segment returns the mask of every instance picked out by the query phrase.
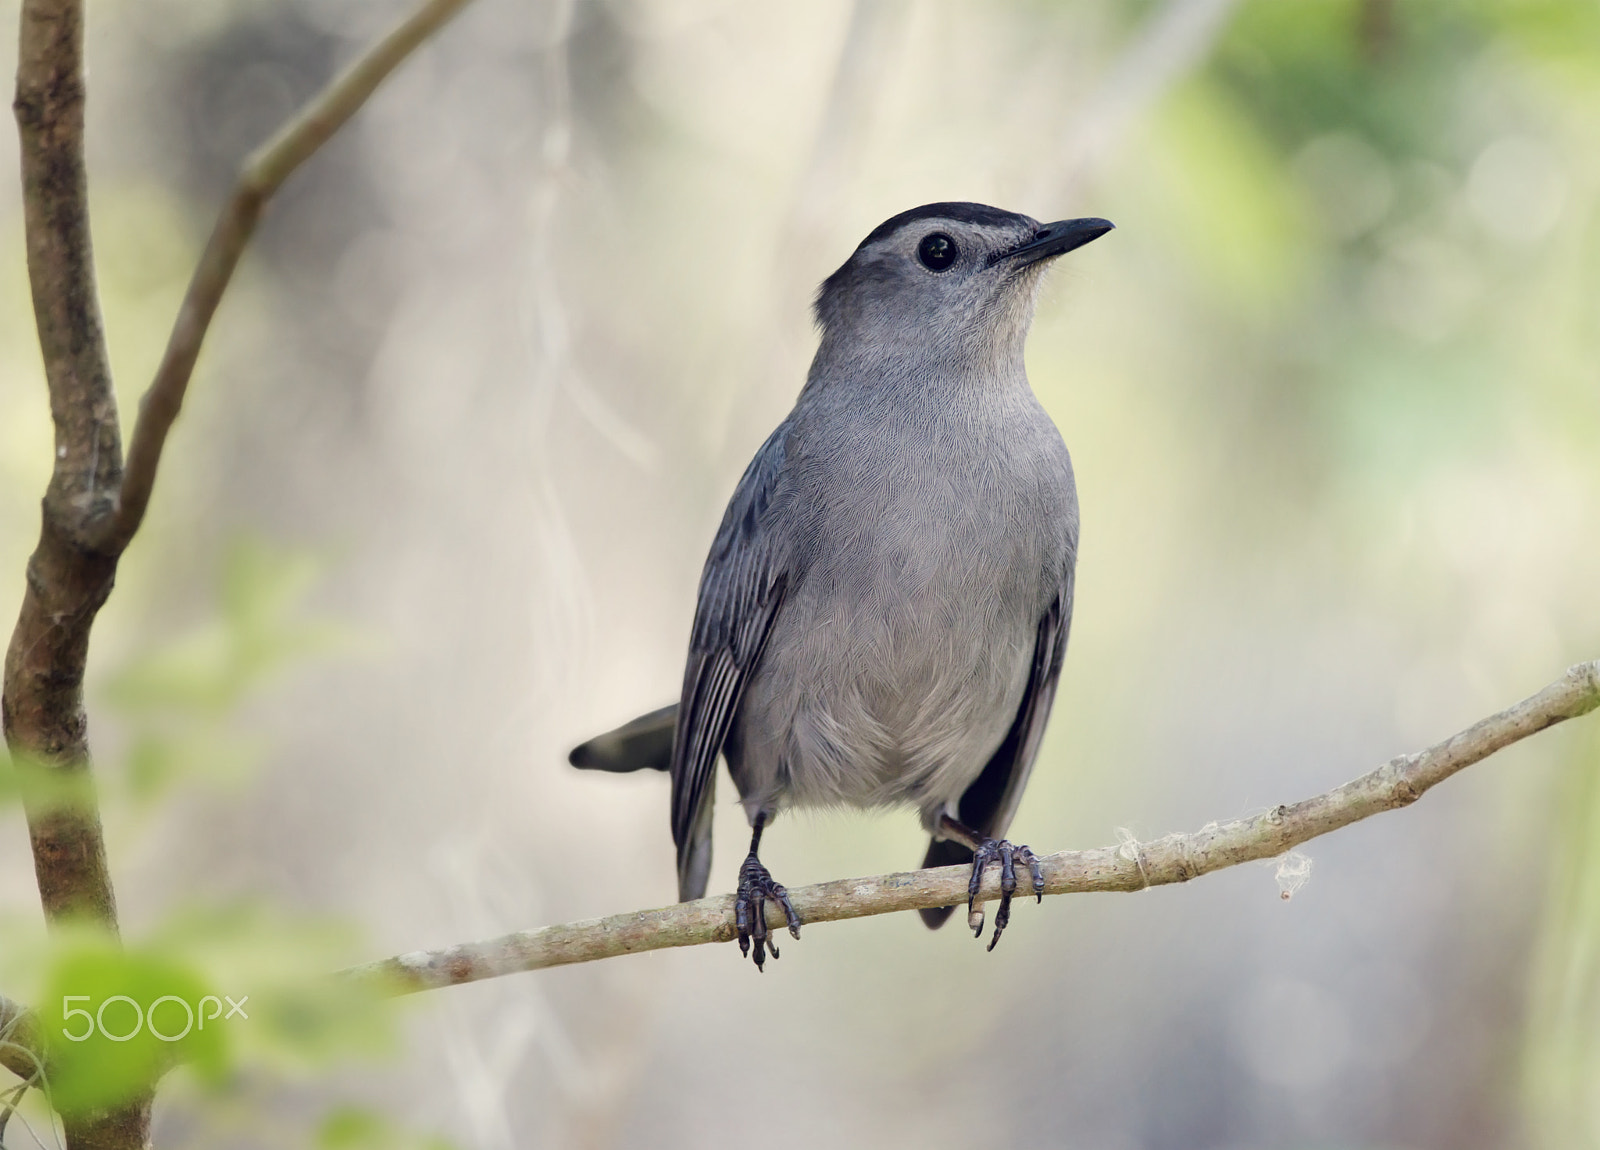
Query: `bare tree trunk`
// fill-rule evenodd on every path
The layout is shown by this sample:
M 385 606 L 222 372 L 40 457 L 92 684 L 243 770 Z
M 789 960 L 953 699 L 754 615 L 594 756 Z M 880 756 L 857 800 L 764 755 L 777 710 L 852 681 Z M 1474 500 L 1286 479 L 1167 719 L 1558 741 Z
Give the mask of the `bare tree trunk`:
M 6 656 L 1 711 L 7 744 L 20 771 L 45 773 L 46 787 L 25 787 L 27 819 L 42 905 L 50 925 L 87 919 L 117 934 L 116 907 L 91 775 L 82 688 L 91 627 L 112 589 L 118 557 L 101 543 L 122 477 L 120 431 L 94 275 L 84 160 L 84 15 L 81 0 L 26 0 L 22 7 L 17 89 L 14 107 L 20 133 L 28 268 L 55 429 L 55 467 L 43 503 L 40 541 L 30 560 L 21 612 Z M 72 1117 L 65 1126 L 72 1150 L 142 1147 L 148 1143 L 151 1098 L 148 1094 L 110 1112 Z
M 120 427 L 95 280 L 84 155 L 84 0 L 23 0 L 15 110 L 21 142 L 27 261 L 55 431 L 54 469 L 43 503 L 40 542 L 29 562 L 23 606 L 6 655 L 0 709 L 6 741 L 17 768 L 33 782 L 23 789 L 41 903 L 50 926 L 88 920 L 118 935 L 115 899 L 92 777 L 82 690 L 92 625 L 113 587 L 118 560 L 143 521 L 168 431 L 176 419 L 211 319 L 266 203 L 286 179 L 350 118 L 395 67 L 469 1 L 429 0 L 341 74 L 247 161 L 191 281 L 157 375 L 144 396 L 125 471 Z M 152 1092 L 117 1109 L 65 1118 L 70 1150 L 128 1150 L 148 1145 Z M 6 1003 L 12 1019 L 36 1040 L 38 1030 L 20 1009 Z

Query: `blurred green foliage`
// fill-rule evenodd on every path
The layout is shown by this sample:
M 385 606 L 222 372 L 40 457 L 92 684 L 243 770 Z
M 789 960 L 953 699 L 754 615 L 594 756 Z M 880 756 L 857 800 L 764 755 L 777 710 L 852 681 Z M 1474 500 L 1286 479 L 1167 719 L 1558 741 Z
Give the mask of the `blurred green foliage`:
M 320 1130 L 317 1145 L 324 1150 L 448 1150 L 450 1143 L 441 1138 L 420 1136 L 404 1130 L 381 1116 L 370 1111 L 349 1108 L 339 1110 L 327 1117 Z
M 219 997 L 200 972 L 175 951 L 162 947 L 123 948 L 106 936 L 94 936 L 57 944 L 38 1006 L 43 1031 L 49 1043 L 47 1088 L 53 1105 L 64 1114 L 87 1112 L 124 1102 L 152 1084 L 169 1067 L 181 1062 L 203 1077 L 213 1080 L 225 1070 L 229 1054 Z
M 214 617 L 137 656 L 109 680 L 104 697 L 123 717 L 133 733 L 123 778 L 132 796 L 148 802 L 178 780 L 197 777 L 238 778 L 255 760 L 261 748 L 239 734 L 233 721 L 240 706 L 293 664 L 347 647 L 350 633 L 332 622 L 305 616 L 303 601 L 315 584 L 321 565 L 313 556 L 275 547 L 260 539 L 244 537 L 227 546 L 222 563 Z
M 47 1076 L 41 1085 L 62 1114 L 93 1110 L 125 1101 L 176 1068 L 201 1088 L 198 1099 L 228 1097 L 241 1079 L 264 1072 L 294 1077 L 349 1059 L 393 1050 L 392 1009 L 379 987 L 334 978 L 331 973 L 359 957 L 357 933 L 348 926 L 240 902 L 220 907 L 181 906 L 139 938 L 121 942 L 86 924 L 42 934 L 35 925 L 9 924 L 0 972 L 6 994 L 35 1005 L 49 1046 Z M 317 583 L 322 564 L 310 555 L 247 536 L 230 543 L 223 554 L 213 611 L 196 626 L 134 658 L 110 679 L 104 694 L 131 732 L 125 769 L 100 771 L 101 811 L 108 821 L 172 795 L 182 786 L 240 779 L 262 748 L 240 730 L 240 712 L 289 669 L 349 646 L 349 631 L 307 612 L 305 600 Z M 48 803 L 94 802 L 94 786 L 84 777 L 66 780 L 47 767 L 10 763 L 0 773 L 0 798 Z M 330 1119 L 321 1140 L 327 1146 L 422 1145 L 349 1111 Z
M 1591 722 L 1575 740 L 1564 779 L 1548 895 L 1533 963 L 1521 1081 L 1538 1145 L 1566 1150 L 1600 1144 L 1600 1119 L 1594 1102 L 1600 1093 L 1600 733 Z
M 131 1097 L 177 1066 L 202 1089 L 197 1097 L 225 1099 L 242 1080 L 265 1072 L 293 1079 L 355 1057 L 371 1058 L 393 1050 L 392 1005 L 379 987 L 334 977 L 332 973 L 353 958 L 356 935 L 348 926 L 271 911 L 258 905 L 179 910 L 136 940 L 119 943 L 93 928 L 77 927 L 42 936 L 13 926 L 1 968 L 8 991 L 36 1004 L 49 1048 L 45 1087 L 58 1110 L 68 1113 L 107 1106 Z
M 1570 0 L 1387 3 L 1382 0 L 1319 0 L 1298 4 L 1248 3 L 1221 44 L 1206 79 L 1228 97 L 1200 102 L 1239 121 L 1230 133 L 1256 141 L 1244 160 L 1213 144 L 1200 156 L 1193 127 L 1179 128 L 1185 165 L 1225 162 L 1260 188 L 1299 191 L 1313 235 L 1275 237 L 1321 264 L 1313 275 L 1275 281 L 1282 332 L 1276 366 L 1243 375 L 1268 435 L 1289 435 L 1301 448 L 1302 498 L 1359 499 L 1369 540 L 1374 517 L 1399 512 L 1412 532 L 1432 514 L 1455 522 L 1413 550 L 1413 563 L 1461 563 L 1463 595 L 1432 607 L 1467 647 L 1478 611 L 1470 585 L 1522 605 L 1518 655 L 1525 658 L 1540 609 L 1570 624 L 1545 662 L 1594 657 L 1596 587 L 1564 586 L 1562 564 L 1585 569 L 1597 536 L 1593 521 L 1541 570 L 1526 541 L 1570 484 L 1591 493 L 1600 440 L 1600 236 L 1594 225 L 1600 162 L 1600 5 Z M 1566 775 L 1531 981 L 1521 1083 L 1526 1121 L 1538 1145 L 1563 1150 L 1600 1144 L 1600 855 L 1600 741 L 1592 721 L 1564 742 Z M 1249 260 L 1262 283 L 1281 253 Z M 1232 256 L 1212 255 L 1202 276 L 1228 271 Z M 1225 196 L 1259 215 L 1262 197 Z M 1517 662 L 1502 638 L 1501 675 Z M 1543 470 L 1546 484 L 1510 478 Z M 1238 287 L 1218 297 L 1237 309 Z

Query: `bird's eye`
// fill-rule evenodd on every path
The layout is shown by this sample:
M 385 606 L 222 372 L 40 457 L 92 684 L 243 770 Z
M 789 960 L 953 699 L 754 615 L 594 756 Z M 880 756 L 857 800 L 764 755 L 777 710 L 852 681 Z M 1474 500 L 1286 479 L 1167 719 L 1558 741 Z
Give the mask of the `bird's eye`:
M 959 258 L 959 250 L 954 240 L 946 233 L 934 232 L 922 239 L 917 250 L 918 258 L 923 265 L 932 271 L 939 272 L 947 269 Z

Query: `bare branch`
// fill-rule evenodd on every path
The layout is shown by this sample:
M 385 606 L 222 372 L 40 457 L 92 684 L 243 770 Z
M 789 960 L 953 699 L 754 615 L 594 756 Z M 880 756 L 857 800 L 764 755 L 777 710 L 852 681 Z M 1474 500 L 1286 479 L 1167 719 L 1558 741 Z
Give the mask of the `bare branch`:
M 1047 894 L 1124 891 L 1182 882 L 1222 868 L 1278 856 L 1307 841 L 1376 814 L 1411 804 L 1432 786 L 1514 742 L 1600 706 L 1600 660 L 1573 666 L 1564 676 L 1535 695 L 1419 753 L 1400 757 L 1332 791 L 1247 818 L 1209 825 L 1192 834 L 1173 834 L 1152 842 L 1054 854 L 1042 859 Z M 627 953 L 732 940 L 735 935 L 731 894 L 663 908 L 547 927 L 434 951 L 412 952 L 342 972 L 348 977 L 372 981 L 397 994 L 407 994 L 542 968 L 597 960 Z M 957 866 L 827 883 L 788 891 L 805 925 L 965 902 L 969 869 Z M 999 876 L 991 869 L 980 892 L 983 900 L 998 898 Z M 777 906 L 769 904 L 768 921 L 782 922 Z
M 814 258 L 809 247 L 821 248 L 844 204 L 845 193 L 858 168 L 876 94 L 883 82 L 884 54 L 905 39 L 906 26 L 914 10 L 902 0 L 854 0 L 828 93 L 808 159 L 796 183 L 789 218 L 780 240 L 781 250 L 797 256 Z M 790 275 L 802 293 L 811 288 L 811 276 Z M 807 259 L 783 258 L 778 266 L 806 266 Z
M 54 468 L 45 503 L 45 516 L 68 543 L 81 546 L 91 541 L 93 526 L 107 516 L 122 472 L 117 412 L 96 287 L 90 235 L 84 155 L 84 32 L 81 0 L 30 0 L 22 6 L 15 108 L 21 147 L 27 262 L 56 435 Z
M 1103 163 L 1115 145 L 1129 136 L 1129 127 L 1179 82 L 1203 62 L 1226 27 L 1240 0 L 1171 0 L 1149 18 L 1076 117 L 1063 143 L 1061 164 L 1033 189 L 1035 202 L 1071 201 L 1084 180 Z
M 392 70 L 471 0 L 429 0 L 330 83 L 245 162 L 232 195 L 216 223 L 187 290 L 156 375 L 141 401 L 109 543 L 118 551 L 125 547 L 139 528 L 149 502 L 166 437 L 178 415 L 208 327 L 265 206 L 286 179 L 358 111 Z

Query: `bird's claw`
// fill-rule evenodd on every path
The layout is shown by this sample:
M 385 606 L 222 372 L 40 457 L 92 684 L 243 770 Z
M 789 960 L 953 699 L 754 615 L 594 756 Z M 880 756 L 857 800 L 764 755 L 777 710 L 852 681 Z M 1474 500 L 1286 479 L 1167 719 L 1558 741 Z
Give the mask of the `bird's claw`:
M 992 951 L 1009 922 L 1011 904 L 1017 885 L 1015 863 L 1019 859 L 1028 866 L 1036 899 L 1042 903 L 1045 883 L 1040 862 L 1032 850 L 1024 845 L 1015 845 L 1006 840 L 986 839 L 975 853 L 969 882 L 968 923 L 976 938 L 982 935 L 984 915 L 976 903 L 985 867 L 997 858 L 1001 866 L 1001 896 L 995 919 L 994 931 L 986 950 Z
M 769 949 L 774 960 L 780 957 L 778 948 L 771 940 L 766 919 L 766 899 L 771 898 L 784 909 L 789 933 L 797 940 L 800 936 L 800 920 L 791 903 L 785 887 L 774 881 L 766 868 L 752 852 L 741 865 L 735 907 L 735 917 L 738 940 L 742 956 L 750 956 L 752 942 L 754 946 L 753 960 L 758 969 L 764 971 L 765 952 Z

